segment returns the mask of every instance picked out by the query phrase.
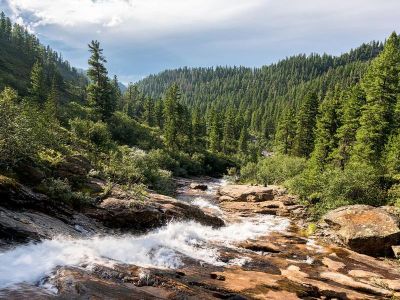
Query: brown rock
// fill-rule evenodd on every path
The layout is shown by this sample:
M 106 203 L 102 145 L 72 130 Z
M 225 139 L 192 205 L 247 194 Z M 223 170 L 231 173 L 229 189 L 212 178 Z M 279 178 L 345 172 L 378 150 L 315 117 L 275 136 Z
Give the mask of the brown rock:
M 365 205 L 353 205 L 339 208 L 328 213 L 322 218 L 323 222 L 319 225 L 328 229 L 326 235 L 336 237 L 344 244 L 353 250 L 362 253 L 374 256 L 388 255 L 392 255 L 391 246 L 400 243 L 400 235 L 399 218 L 383 209 Z
M 400 245 L 395 245 L 397 246 L 393 246 L 391 247 L 394 255 L 395 257 L 400 259 Z
M 205 184 L 193 182 L 193 183 L 190 184 L 190 187 L 191 189 L 200 190 L 204 191 L 208 189 L 208 186 Z
M 227 196 L 233 199 L 232 201 L 238 201 L 259 202 L 273 200 L 277 191 L 277 187 L 272 186 L 264 187 L 260 186 L 240 185 L 228 185 L 220 188 L 219 193 L 220 196 Z
M 343 263 L 342 262 L 333 260 L 327 257 L 325 257 L 324 259 L 323 257 L 322 263 L 330 269 L 336 271 L 337 271 L 345 267 L 346 265 Z
M 217 227 L 223 226 L 224 222 L 219 218 L 210 214 L 206 213 L 199 208 L 182 202 L 167 196 L 152 193 L 148 195 L 148 199 L 138 200 L 132 198 L 126 198 L 120 199 L 112 196 L 102 201 L 98 208 L 90 208 L 86 209 L 85 214 L 101 222 L 109 228 L 116 228 L 124 230 L 131 230 L 141 232 L 161 226 L 165 225 L 169 220 L 194 220 L 202 224 Z

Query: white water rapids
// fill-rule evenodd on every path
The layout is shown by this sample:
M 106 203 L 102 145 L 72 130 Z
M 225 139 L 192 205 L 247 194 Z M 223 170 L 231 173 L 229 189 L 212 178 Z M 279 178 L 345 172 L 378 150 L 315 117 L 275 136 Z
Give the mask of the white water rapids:
M 216 229 L 193 222 L 171 222 L 166 226 L 147 234 L 139 236 L 132 235 L 95 237 L 82 239 L 72 239 L 61 237 L 51 240 L 46 240 L 39 243 L 20 246 L 0 254 L 0 289 L 23 283 L 36 284 L 44 277 L 50 275 L 58 266 L 75 266 L 99 264 L 111 266 L 115 263 L 125 263 L 145 267 L 168 268 L 178 268 L 184 265 L 182 258 L 187 257 L 206 263 L 220 266 L 240 264 L 246 259 L 236 259 L 226 262 L 220 261 L 218 246 L 232 247 L 238 242 L 266 235 L 271 232 L 285 230 L 290 222 L 286 219 L 266 215 L 255 218 L 246 218 L 239 222 L 229 224 L 224 227 Z M 193 204 L 203 207 L 220 209 L 203 198 L 195 198 Z

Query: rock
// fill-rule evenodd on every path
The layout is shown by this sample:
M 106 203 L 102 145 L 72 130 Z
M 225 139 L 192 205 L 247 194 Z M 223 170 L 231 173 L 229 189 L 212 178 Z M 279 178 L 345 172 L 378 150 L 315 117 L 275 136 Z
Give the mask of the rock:
M 244 201 L 253 202 L 261 202 L 266 201 L 273 200 L 275 196 L 281 191 L 277 187 L 273 186 L 264 187 L 260 186 L 240 185 L 228 185 L 220 188 L 218 192 L 219 196 L 226 196 L 232 198 L 231 202 L 232 201 L 236 201 L 240 202 Z M 226 198 L 223 199 L 226 201 Z
M 69 156 L 55 166 L 54 177 L 64 178 L 68 179 L 71 183 L 79 183 L 85 180 L 88 173 L 92 168 L 90 161 L 81 155 L 75 155 L 73 156 Z
M 324 234 L 338 240 L 351 249 L 357 252 L 374 256 L 393 255 L 391 246 L 399 244 L 400 240 L 400 234 L 399 219 L 394 215 L 381 208 L 375 208 L 371 206 L 363 205 L 353 205 L 339 208 L 330 212 L 323 216 L 322 221 L 318 226 L 325 230 Z
M 164 225 L 173 220 L 193 220 L 205 225 L 216 227 L 220 227 L 224 225 L 223 220 L 210 214 L 206 213 L 199 208 L 182 202 L 167 196 L 152 193 L 143 201 L 125 197 L 124 195 L 119 195 L 122 199 L 111 197 L 103 200 L 99 208 L 89 208 L 85 210 L 85 214 L 101 222 L 106 226 L 110 228 L 116 228 L 128 231 L 144 232 Z
M 398 246 L 393 246 L 391 247 L 393 252 L 394 256 L 395 257 L 400 259 L 400 245 L 396 245 Z
M 200 190 L 204 191 L 208 189 L 208 186 L 205 184 L 193 182 L 193 183 L 190 184 L 190 187 L 191 189 Z

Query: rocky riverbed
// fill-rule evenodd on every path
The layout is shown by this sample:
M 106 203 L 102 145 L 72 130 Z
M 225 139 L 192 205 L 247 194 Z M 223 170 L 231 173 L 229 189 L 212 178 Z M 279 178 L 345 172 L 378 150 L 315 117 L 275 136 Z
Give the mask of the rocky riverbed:
M 314 236 L 306 234 L 306 209 L 280 187 L 229 186 L 225 181 L 212 179 L 192 180 L 179 179 L 176 199 L 151 193 L 139 201 L 115 185 L 104 200 L 80 212 L 54 204 L 44 197 L 16 184 L 1 187 L 0 228 L 2 247 L 0 255 L 0 298 L 9 299 L 245 299 L 395 299 L 400 296 L 400 264 L 396 259 L 376 258 L 350 250 L 346 240 L 332 233 L 343 231 L 343 235 L 357 229 L 334 223 L 348 219 L 349 209 L 337 212 L 341 217 L 327 216 Z M 383 209 L 378 212 L 386 227 L 380 234 L 385 241 L 396 243 L 395 215 L 391 213 L 385 219 Z M 365 207 L 355 215 L 365 221 L 375 219 Z M 92 183 L 102 188 L 103 182 L 95 179 Z M 364 234 L 360 240 L 371 241 L 370 237 Z

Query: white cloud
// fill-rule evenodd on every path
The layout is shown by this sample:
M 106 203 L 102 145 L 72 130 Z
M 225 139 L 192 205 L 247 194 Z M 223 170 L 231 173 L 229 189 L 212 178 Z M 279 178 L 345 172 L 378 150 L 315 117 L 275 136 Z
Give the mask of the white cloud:
M 78 27 L 84 25 L 99 25 L 105 27 L 116 27 L 131 26 L 130 31 L 147 30 L 155 31 L 173 29 L 187 29 L 185 26 L 202 27 L 206 24 L 230 20 L 237 15 L 244 13 L 248 9 L 259 5 L 266 1 L 258 0 L 249 0 L 243 1 L 229 0 L 119 0 L 8 0 L 8 5 L 12 9 L 15 18 L 27 13 L 32 15 L 37 19 L 29 23 L 34 27 L 49 25 L 59 25 L 65 27 Z

